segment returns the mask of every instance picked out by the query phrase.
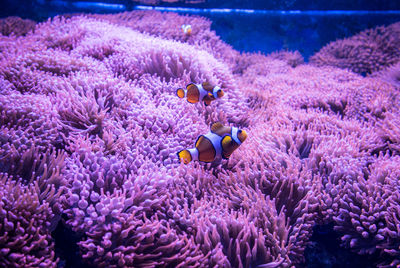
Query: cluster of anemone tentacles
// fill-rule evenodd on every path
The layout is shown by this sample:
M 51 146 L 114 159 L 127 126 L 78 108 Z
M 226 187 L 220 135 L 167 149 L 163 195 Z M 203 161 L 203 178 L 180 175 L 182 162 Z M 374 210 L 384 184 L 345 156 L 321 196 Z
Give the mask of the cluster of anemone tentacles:
M 400 155 L 399 88 L 382 76 L 365 77 L 333 66 L 318 67 L 304 63 L 299 53 L 282 52 L 269 55 L 239 53 L 223 42 L 210 29 L 210 21 L 203 18 L 166 13 L 140 11 L 111 15 L 84 15 L 57 17 L 36 25 L 32 31 L 20 36 L 13 34 L 0 36 L 0 252 L 0 267 L 55 267 L 65 260 L 56 251 L 57 243 L 51 234 L 60 221 L 79 237 L 79 254 L 83 262 L 100 267 L 256 267 L 291 267 L 304 263 L 304 253 L 315 225 L 331 223 L 341 239 L 341 245 L 359 254 L 379 256 L 376 265 L 387 267 L 399 265 L 400 245 L 399 173 Z M 178 150 L 192 146 L 198 135 L 207 132 L 210 125 L 216 121 L 246 129 L 250 138 L 218 167 L 200 163 L 180 164 L 176 156 Z M 226 96 L 206 107 L 202 104 L 192 105 L 175 97 L 175 89 L 192 81 L 198 83 L 207 81 L 225 88 Z M 183 35 L 181 24 L 192 24 L 192 35 Z

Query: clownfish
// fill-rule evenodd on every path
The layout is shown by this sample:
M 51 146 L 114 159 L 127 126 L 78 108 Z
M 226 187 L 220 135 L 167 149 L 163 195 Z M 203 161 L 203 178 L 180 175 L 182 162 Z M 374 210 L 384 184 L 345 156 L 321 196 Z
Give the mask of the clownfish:
M 192 31 L 191 25 L 189 24 L 183 24 L 181 27 L 184 34 L 187 35 L 191 35 Z
M 219 163 L 223 159 L 229 159 L 230 155 L 247 139 L 247 134 L 245 130 L 241 130 L 235 127 L 230 127 L 224 126 L 219 122 L 212 124 L 210 131 L 207 134 L 199 136 L 195 144 L 195 148 L 187 149 L 178 152 L 178 157 L 185 165 L 192 161 L 196 160 L 204 162 L 212 162 Z
M 218 86 L 214 86 L 207 82 L 203 82 L 202 84 L 197 84 L 191 83 L 187 85 L 186 89 L 180 88 L 177 89 L 176 93 L 179 98 L 182 98 L 187 97 L 187 101 L 190 103 L 196 103 L 200 101 L 204 101 L 205 105 L 209 105 L 212 101 L 218 98 L 220 98 L 225 95 L 224 94 L 223 90 Z

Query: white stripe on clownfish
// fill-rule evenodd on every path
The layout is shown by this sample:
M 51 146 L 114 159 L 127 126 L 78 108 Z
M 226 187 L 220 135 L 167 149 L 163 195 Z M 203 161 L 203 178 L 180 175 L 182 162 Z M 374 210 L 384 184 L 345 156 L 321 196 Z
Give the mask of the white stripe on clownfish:
M 188 97 L 187 96 L 187 89 L 182 89 L 184 92 L 184 98 Z
M 241 145 L 241 142 L 239 138 L 238 137 L 238 128 L 236 127 L 232 127 L 231 130 L 231 135 L 234 141 L 239 145 Z
M 195 84 L 198 89 L 199 93 L 199 99 L 200 101 L 204 99 L 204 97 L 208 95 L 208 91 L 207 91 L 203 88 L 202 84 Z
M 215 86 L 212 93 L 215 99 L 219 98 L 218 97 L 218 90 L 222 89 L 218 86 Z
M 223 137 L 220 136 L 210 131 L 208 133 L 204 135 L 211 143 L 215 150 L 216 156 L 216 157 L 220 157 L 222 152 L 221 142 L 223 138 Z
M 192 159 L 193 160 L 198 160 L 199 153 L 197 148 L 192 148 L 190 149 L 186 149 L 190 152 Z

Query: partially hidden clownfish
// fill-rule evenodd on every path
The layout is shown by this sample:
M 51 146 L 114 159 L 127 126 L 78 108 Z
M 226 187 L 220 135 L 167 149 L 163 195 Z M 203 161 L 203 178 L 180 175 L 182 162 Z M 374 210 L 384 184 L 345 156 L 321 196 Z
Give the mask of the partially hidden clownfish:
M 183 24 L 181 27 L 184 34 L 187 35 L 191 35 L 192 32 L 192 28 L 190 24 Z
M 186 89 L 181 88 L 177 89 L 176 93 L 179 98 L 182 98 L 187 97 L 187 101 L 190 103 L 196 103 L 202 101 L 206 104 L 204 105 L 210 105 L 211 101 L 212 101 L 218 98 L 221 98 L 224 94 L 223 90 L 218 86 L 214 86 L 207 82 L 203 82 L 202 84 L 197 84 L 191 83 L 186 86 Z
M 241 130 L 236 127 L 230 127 L 224 126 L 219 122 L 212 124 L 210 131 L 207 134 L 199 136 L 195 144 L 195 148 L 187 149 L 177 152 L 178 156 L 181 162 L 187 164 L 192 161 L 199 160 L 197 161 L 219 163 L 223 159 L 229 159 L 230 155 L 247 139 L 247 134 L 245 130 Z

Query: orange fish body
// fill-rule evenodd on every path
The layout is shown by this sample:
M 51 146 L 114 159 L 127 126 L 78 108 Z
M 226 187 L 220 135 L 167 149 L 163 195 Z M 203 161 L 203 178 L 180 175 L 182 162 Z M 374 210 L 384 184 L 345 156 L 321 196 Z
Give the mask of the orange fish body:
M 224 94 L 224 93 L 220 87 L 211 85 L 211 84 L 207 82 L 203 82 L 202 84 L 197 84 L 191 83 L 187 85 L 186 89 L 180 88 L 178 89 L 176 93 L 179 98 L 182 98 L 186 97 L 188 102 L 191 103 L 196 103 L 202 101 L 206 104 L 204 105 L 210 105 L 211 101 L 216 100 L 214 99 L 221 98 Z
M 178 152 L 178 156 L 181 161 L 186 164 L 194 160 L 205 162 L 218 162 L 222 159 L 229 159 L 234 150 L 236 150 L 247 137 L 246 131 L 237 129 L 236 127 L 227 127 L 222 125 L 221 123 L 217 122 L 212 125 L 210 132 L 204 135 L 199 136 L 195 144 L 195 148 L 187 149 Z
M 183 24 L 181 27 L 182 30 L 185 35 L 190 36 L 192 32 L 192 28 L 190 24 Z

